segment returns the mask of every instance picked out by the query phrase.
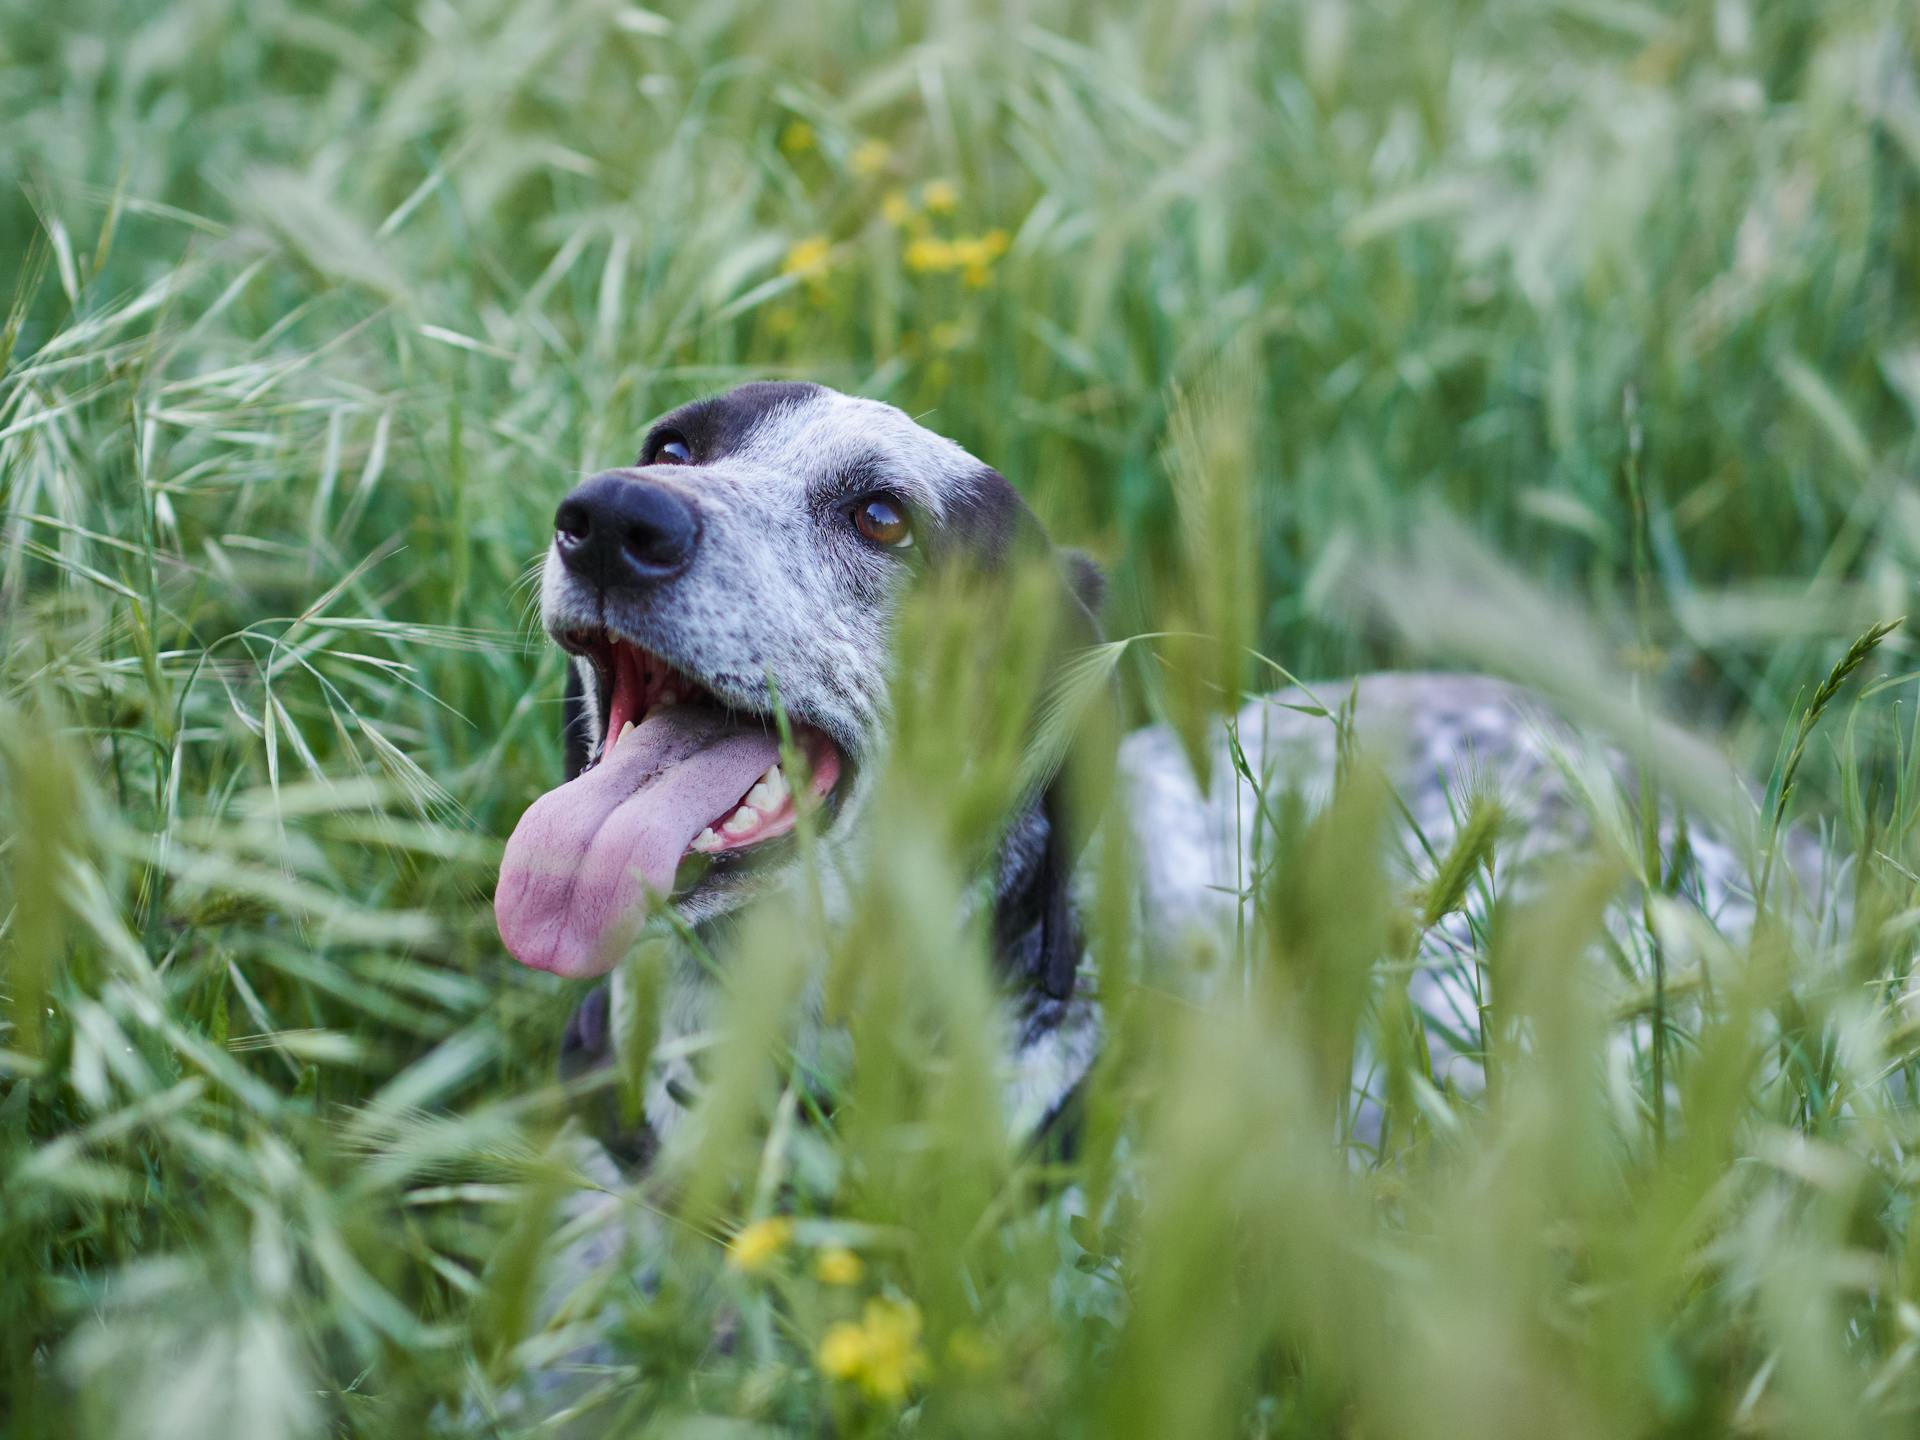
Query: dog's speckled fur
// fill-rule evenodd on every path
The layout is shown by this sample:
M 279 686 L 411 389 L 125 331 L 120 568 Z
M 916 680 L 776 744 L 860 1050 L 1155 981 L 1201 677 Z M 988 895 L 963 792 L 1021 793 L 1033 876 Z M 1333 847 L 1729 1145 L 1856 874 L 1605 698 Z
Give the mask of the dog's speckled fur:
M 1037 523 L 999 473 L 892 407 L 809 384 L 750 385 L 666 415 L 651 431 L 637 466 L 614 474 L 675 489 L 697 508 L 701 535 L 694 563 L 667 584 L 635 593 L 596 593 L 557 562 L 547 564 L 542 607 L 550 631 L 606 625 L 660 655 L 740 710 L 765 711 L 770 677 L 791 714 L 828 732 L 853 763 L 853 778 L 822 841 L 822 867 L 830 918 L 858 891 L 860 821 L 889 723 L 887 646 L 899 599 L 919 566 L 960 558 L 982 569 L 999 565 L 1017 541 L 1045 543 Z M 1435 852 L 1451 843 L 1463 783 L 1495 786 L 1520 837 L 1503 862 L 1510 869 L 1588 842 L 1588 819 L 1554 752 L 1572 731 L 1525 690 L 1478 676 L 1386 673 L 1327 687 L 1329 700 L 1354 699 L 1354 715 L 1412 818 L 1399 846 L 1410 879 L 1421 870 L 1413 826 Z M 1009 825 L 997 869 L 995 937 L 1012 1004 L 1016 1050 L 1008 1059 L 1007 1099 L 1012 1122 L 1026 1134 L 1056 1115 L 1091 1064 L 1100 1043 L 1097 1003 L 1076 980 L 1081 950 L 1059 830 L 1043 798 Z M 1227 917 L 1257 805 L 1216 745 L 1214 782 L 1202 793 L 1174 736 L 1154 726 L 1122 743 L 1118 779 L 1141 861 L 1140 908 L 1150 946 Z M 1256 770 L 1313 798 L 1325 795 L 1335 769 L 1336 731 L 1327 719 L 1292 708 L 1306 697 L 1294 693 L 1252 703 L 1239 715 L 1238 736 Z M 1750 922 L 1745 866 L 1728 844 L 1694 830 L 1689 888 L 1706 914 L 1735 932 Z M 902 498 L 913 511 L 916 545 L 912 561 L 861 541 L 846 522 L 847 505 L 877 490 Z M 791 868 L 716 876 L 674 902 L 687 923 L 707 926 L 791 875 Z M 1437 1014 L 1459 1014 L 1473 1002 L 1446 978 L 1465 931 L 1449 922 L 1428 935 L 1415 998 Z M 710 1025 L 712 985 L 690 957 L 675 973 L 664 1003 L 666 1040 Z M 645 1111 L 656 1137 L 676 1125 L 693 1078 L 680 1061 L 656 1068 Z M 599 996 L 569 1038 L 573 1064 L 601 1060 L 620 1030 Z M 595 744 L 605 702 L 591 666 L 578 665 L 575 764 Z M 684 440 L 692 465 L 653 463 L 665 438 Z M 1063 603 L 1075 604 L 1074 565 L 1062 561 Z

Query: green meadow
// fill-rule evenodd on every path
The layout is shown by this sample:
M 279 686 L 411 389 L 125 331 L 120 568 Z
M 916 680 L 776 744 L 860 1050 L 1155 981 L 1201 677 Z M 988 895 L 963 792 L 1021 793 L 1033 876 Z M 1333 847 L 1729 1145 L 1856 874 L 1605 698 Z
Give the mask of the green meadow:
M 1385 1437 L 1904 1436 L 1920 1430 L 1920 990 L 1920 680 L 1910 626 L 1920 549 L 1920 13 L 1890 0 L 1080 0 L 630 4 L 617 0 L 0 0 L 0 1434 L 28 1437 L 687 1436 Z M 583 1172 L 574 1138 L 589 1118 L 633 1113 L 640 1063 L 562 1082 L 559 1039 L 581 991 L 507 957 L 490 906 L 504 836 L 560 772 L 561 657 L 538 628 L 538 568 L 558 498 L 583 476 L 632 460 L 649 419 L 694 396 L 764 377 L 802 377 L 892 402 L 991 463 L 1110 578 L 1107 637 L 1069 678 L 1191 738 L 1244 694 L 1308 676 L 1338 725 L 1343 675 L 1379 668 L 1479 668 L 1534 685 L 1636 756 L 1632 784 L 1585 772 L 1596 841 L 1526 895 L 1499 890 L 1497 857 L 1524 839 L 1489 811 L 1410 880 L 1377 853 L 1395 802 L 1355 757 L 1317 817 L 1286 803 L 1247 854 L 1235 925 L 1170 947 L 1141 943 L 1116 797 L 1079 786 L 1110 838 L 1090 851 L 1087 922 L 1109 1033 L 1071 1148 L 1028 1145 L 1001 1117 L 993 981 L 964 899 L 1047 677 L 1013 664 L 978 698 L 978 614 L 917 610 L 876 866 L 847 925 L 825 926 L 804 885 L 752 916 L 715 956 L 723 1019 L 690 1042 L 699 1122 L 638 1182 Z M 1420 935 L 1469 911 L 1484 1087 L 1433 1080 L 1405 997 Z M 1645 822 L 1680 807 L 1746 854 L 1764 903 L 1751 933 L 1721 934 L 1672 895 L 1676 857 Z M 1827 893 L 1804 895 L 1774 861 L 1793 832 L 1827 847 Z M 1722 754 L 1755 782 L 1749 800 L 1706 797 L 1699 757 Z M 798 1016 L 815 984 L 843 1045 L 812 1054 Z M 1353 1132 L 1361 1089 L 1385 1107 L 1380 1144 Z M 608 1264 L 558 1263 L 597 1224 Z M 661 962 L 650 942 L 627 963 L 641 995 Z

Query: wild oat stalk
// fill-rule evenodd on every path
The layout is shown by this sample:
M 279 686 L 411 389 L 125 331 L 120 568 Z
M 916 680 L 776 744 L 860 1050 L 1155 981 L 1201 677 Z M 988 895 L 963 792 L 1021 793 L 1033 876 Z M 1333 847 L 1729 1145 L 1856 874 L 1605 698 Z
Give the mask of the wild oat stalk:
M 1875 624 L 1858 637 L 1830 671 L 1800 715 L 1783 765 L 1771 816 L 1771 834 L 1776 839 L 1784 823 L 1786 811 L 1809 740 L 1821 717 L 1851 676 L 1872 654 L 1886 637 L 1903 624 L 1905 616 Z
M 1890 634 L 1904 623 L 1904 616 L 1876 623 L 1856 639 L 1831 670 L 1801 713 L 1779 773 L 1778 787 L 1771 811 L 1767 850 L 1757 890 L 1758 903 L 1764 906 L 1785 822 L 1787 809 L 1811 735 L 1822 716 L 1848 680 Z
M 1507 817 L 1503 806 L 1494 796 L 1477 790 L 1469 800 L 1467 812 L 1457 829 L 1454 841 L 1445 853 L 1420 898 L 1420 928 L 1424 931 L 1461 908 L 1476 876 L 1491 863 Z

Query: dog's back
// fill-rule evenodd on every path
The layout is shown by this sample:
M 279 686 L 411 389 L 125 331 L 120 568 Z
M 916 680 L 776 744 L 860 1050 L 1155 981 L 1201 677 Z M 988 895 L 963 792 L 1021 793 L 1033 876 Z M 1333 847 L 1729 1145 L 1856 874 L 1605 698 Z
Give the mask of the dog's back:
M 1280 692 L 1250 701 L 1233 717 L 1232 734 L 1257 785 L 1237 770 L 1227 726 L 1213 727 L 1207 747 L 1211 773 L 1203 791 L 1173 729 L 1163 724 L 1139 730 L 1122 742 L 1120 762 L 1139 861 L 1143 921 L 1151 935 L 1171 937 L 1196 924 L 1216 925 L 1231 917 L 1278 794 L 1294 792 L 1315 809 L 1331 795 L 1344 742 L 1360 762 L 1378 767 L 1399 801 L 1396 856 L 1409 880 L 1449 848 L 1475 794 L 1496 800 L 1512 843 L 1500 851 L 1508 868 L 1590 849 L 1595 842 L 1591 788 L 1611 782 L 1618 794 L 1632 793 L 1635 769 L 1618 749 L 1572 725 L 1539 694 L 1481 674 L 1386 672 Z M 1751 921 L 1751 863 L 1721 827 L 1696 817 L 1687 830 L 1688 892 L 1711 921 L 1730 933 L 1743 933 Z M 1804 835 L 1791 835 L 1786 867 L 1798 880 L 1818 884 L 1817 857 Z M 1673 817 L 1664 818 L 1666 839 L 1674 838 Z
M 1611 846 L 1620 865 L 1639 836 L 1640 771 L 1621 749 L 1569 721 L 1535 692 L 1487 676 L 1395 671 L 1284 691 L 1246 703 L 1229 724 L 1212 726 L 1205 750 L 1211 773 L 1203 790 L 1174 729 L 1162 724 L 1135 732 L 1121 744 L 1120 763 L 1139 879 L 1138 919 L 1149 955 L 1207 956 L 1224 956 L 1277 865 L 1289 863 L 1273 830 L 1288 796 L 1309 816 L 1329 801 L 1343 764 L 1371 766 L 1393 789 L 1387 871 L 1409 893 L 1431 882 L 1477 806 L 1497 813 L 1499 833 L 1462 904 L 1420 935 L 1408 992 L 1428 1031 L 1428 1050 L 1439 1076 L 1475 1090 L 1490 901 L 1528 897 L 1553 863 L 1600 859 Z M 1714 816 L 1689 814 L 1669 796 L 1659 800 L 1660 883 L 1726 941 L 1738 946 L 1754 926 L 1756 874 L 1765 867 L 1753 790 L 1728 767 L 1729 803 Z M 1771 894 L 1793 924 L 1817 925 L 1845 900 L 1832 856 L 1813 836 L 1794 828 L 1781 837 Z M 1653 947 L 1640 910 L 1625 890 L 1607 918 L 1612 941 L 1629 967 L 1644 967 Z M 1208 977 L 1187 974 L 1173 981 L 1206 988 Z

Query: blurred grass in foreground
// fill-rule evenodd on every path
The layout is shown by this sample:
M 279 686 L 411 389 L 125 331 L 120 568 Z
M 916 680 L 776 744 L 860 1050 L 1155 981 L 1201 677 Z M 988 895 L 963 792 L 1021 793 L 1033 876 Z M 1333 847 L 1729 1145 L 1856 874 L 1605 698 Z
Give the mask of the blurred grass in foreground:
M 658 1292 L 617 1264 L 560 1316 L 578 1332 L 530 1333 L 542 1245 L 573 1184 L 552 1057 L 573 993 L 504 959 L 486 900 L 502 834 L 558 769 L 558 658 L 535 645 L 527 567 L 571 478 L 629 456 L 649 415 L 742 377 L 799 374 L 891 399 L 993 462 L 1117 574 L 1112 633 L 1199 627 L 1306 675 L 1459 658 L 1621 707 L 1626 673 L 1776 782 L 1813 689 L 1868 624 L 1908 611 L 1920 528 L 1920 97 L 1913 15 L 1893 3 L 1148 5 L 1125 17 L 1082 5 L 686 7 L 511 0 L 459 6 L 0 3 L 0 356 L 0 946 L 0 1423 L 16 1434 L 267 1436 L 471 1429 L 467 1398 L 591 1333 L 612 1336 L 586 1433 L 922 1432 L 1113 1435 L 1910 1434 L 1920 1396 L 1911 955 L 1920 855 L 1910 639 L 1894 633 L 1810 732 L 1793 797 L 1847 857 L 1852 936 L 1772 925 L 1731 943 L 1655 897 L 1658 950 L 1591 973 L 1600 904 L 1651 871 L 1626 796 L 1597 795 L 1612 843 L 1475 939 L 1490 980 L 1488 1097 L 1442 1094 L 1414 1068 L 1395 961 L 1448 885 L 1408 886 L 1366 858 L 1388 804 L 1356 766 L 1326 816 L 1266 839 L 1236 933 L 1139 953 L 1117 843 L 1103 848 L 1092 924 L 1112 1032 L 1072 1163 L 1020 1152 L 1000 1121 L 979 937 L 952 928 L 982 796 L 925 773 L 881 815 L 886 866 L 832 973 L 860 1057 L 832 1122 L 803 1121 L 791 1029 L 809 917 L 764 916 L 743 937 L 736 1005 L 703 1057 L 712 1111 L 656 1189 Z M 1193 721 L 1269 671 L 1219 642 L 1129 646 L 1129 709 Z M 1340 1148 L 1347 1054 L 1365 1034 L 1389 1061 L 1390 1159 Z M 1513 557 L 1557 598 L 1462 570 L 1470 533 Z M 1365 560 L 1413 546 L 1369 618 L 1346 605 Z M 1665 794 L 1689 794 L 1686 759 L 1652 767 Z

